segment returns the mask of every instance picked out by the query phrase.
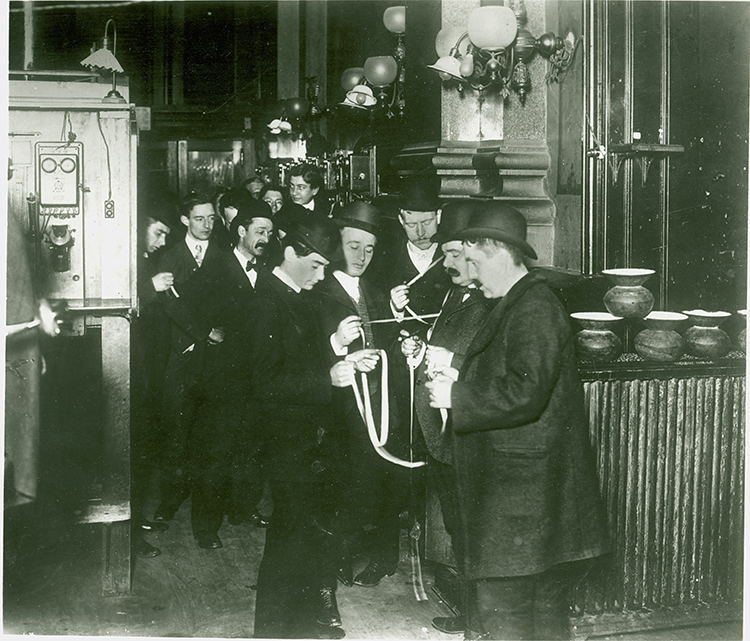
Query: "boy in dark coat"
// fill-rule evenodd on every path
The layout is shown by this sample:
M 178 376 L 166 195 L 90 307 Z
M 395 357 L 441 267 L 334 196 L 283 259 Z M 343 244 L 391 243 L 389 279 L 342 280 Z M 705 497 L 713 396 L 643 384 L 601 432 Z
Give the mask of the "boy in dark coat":
M 485 297 L 499 301 L 472 342 L 457 377 L 438 373 L 428 385 L 432 407 L 451 408 L 454 436 L 454 451 L 465 552 L 464 567 L 469 583 L 467 637 L 480 634 L 491 639 L 569 639 L 567 590 L 582 561 L 606 552 L 607 529 L 589 442 L 582 386 L 578 375 L 569 320 L 561 303 L 536 272 L 528 272 L 523 259 L 537 257 L 526 241 L 526 223 L 520 212 L 502 203 L 490 202 L 472 217 L 463 235 L 466 257 Z

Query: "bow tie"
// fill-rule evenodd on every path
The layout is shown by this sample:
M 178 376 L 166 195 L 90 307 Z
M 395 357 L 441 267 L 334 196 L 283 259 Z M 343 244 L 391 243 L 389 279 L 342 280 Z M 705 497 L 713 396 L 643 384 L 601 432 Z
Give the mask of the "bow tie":
M 255 268 L 255 263 L 252 261 L 248 260 L 245 269 L 247 273 Z

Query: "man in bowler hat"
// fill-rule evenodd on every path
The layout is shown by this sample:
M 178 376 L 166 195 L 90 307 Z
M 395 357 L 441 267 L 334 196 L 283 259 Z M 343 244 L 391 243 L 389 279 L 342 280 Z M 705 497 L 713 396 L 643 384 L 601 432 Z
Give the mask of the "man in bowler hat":
M 537 256 L 526 240 L 526 223 L 520 211 L 493 200 L 472 216 L 461 236 L 471 273 L 486 298 L 498 301 L 470 344 L 456 379 L 438 370 L 427 384 L 432 407 L 450 409 L 459 501 L 464 536 L 463 569 L 469 582 L 466 638 L 511 639 L 569 639 L 567 592 L 583 561 L 603 554 L 607 547 L 607 528 L 589 441 L 582 386 L 578 374 L 568 314 L 538 272 L 527 270 L 526 261 Z
M 288 224 L 282 243 L 282 262 L 270 272 L 261 272 L 258 277 L 256 305 L 248 312 L 245 333 L 250 350 L 242 359 L 252 371 L 250 390 L 268 434 L 270 484 L 274 507 L 258 576 L 255 615 L 255 637 L 317 638 L 341 638 L 345 635 L 332 588 L 335 584 L 333 561 L 319 517 L 328 510 L 321 464 L 318 457 L 321 440 L 331 422 L 332 388 L 351 386 L 354 370 L 371 371 L 377 363 L 377 351 L 360 350 L 335 363 L 331 355 L 329 337 L 323 329 L 319 298 L 311 289 L 323 279 L 328 265 L 339 256 L 340 232 L 331 220 L 312 213 L 306 220 Z
M 483 205 L 480 201 L 469 199 L 449 201 L 443 209 L 441 222 L 433 241 L 439 243 L 445 257 L 443 267 L 453 283 L 443 302 L 439 315 L 426 335 L 426 343 L 415 337 L 409 337 L 401 343 L 403 355 L 417 365 L 415 380 L 415 416 L 426 449 L 427 467 L 427 482 L 439 498 L 445 528 L 450 537 L 459 575 L 463 579 L 462 563 L 464 558 L 457 490 L 456 473 L 453 458 L 453 437 L 450 421 L 445 423 L 439 410 L 432 408 L 426 384 L 432 371 L 439 368 L 450 368 L 454 375 L 461 366 L 469 345 L 486 318 L 493 301 L 484 298 L 471 277 L 460 235 L 467 226 L 470 216 Z M 433 627 L 445 633 L 460 634 L 465 630 L 465 590 L 461 589 L 460 615 L 453 617 L 438 617 L 433 620 Z
M 360 415 L 351 389 L 334 390 L 336 412 L 340 425 L 334 435 L 340 454 L 337 458 L 341 463 L 337 477 L 342 489 L 337 527 L 344 541 L 342 557 L 337 569 L 339 579 L 346 585 L 376 586 L 384 576 L 395 574 L 399 556 L 399 514 L 405 505 L 407 497 L 404 491 L 408 484 L 403 468 L 385 460 L 377 454 L 370 440 L 366 426 Z M 368 280 L 369 268 L 381 233 L 379 209 L 364 201 L 354 201 L 343 206 L 334 213 L 333 220 L 341 230 L 343 258 L 316 288 L 322 299 L 326 327 L 333 351 L 340 360 L 348 353 L 367 347 L 388 350 L 397 338 L 396 324 L 371 324 L 371 321 L 391 318 L 387 291 L 377 283 Z M 381 394 L 387 390 L 380 390 L 380 371 L 370 377 L 369 388 L 375 423 L 380 424 Z M 370 559 L 368 566 L 353 578 L 351 556 L 366 552 Z M 391 404 L 388 418 L 390 429 L 396 428 L 397 418 Z

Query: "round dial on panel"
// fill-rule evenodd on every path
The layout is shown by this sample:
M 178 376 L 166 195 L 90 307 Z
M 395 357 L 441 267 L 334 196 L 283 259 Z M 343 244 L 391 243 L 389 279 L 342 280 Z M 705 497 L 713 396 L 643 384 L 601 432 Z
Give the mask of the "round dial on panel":
M 42 160 L 41 166 L 42 170 L 46 172 L 46 173 L 50 173 L 54 172 L 57 167 L 57 162 L 53 159 L 48 157 Z
M 68 173 L 73 172 L 76 168 L 76 164 L 73 158 L 65 157 L 67 158 L 62 159 L 60 163 L 60 167 L 63 172 Z

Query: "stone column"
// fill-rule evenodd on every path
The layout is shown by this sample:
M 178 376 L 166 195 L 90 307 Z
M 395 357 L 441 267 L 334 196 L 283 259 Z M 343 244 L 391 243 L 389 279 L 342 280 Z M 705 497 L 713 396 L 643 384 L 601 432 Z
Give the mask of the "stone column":
M 450 198 L 473 196 L 501 200 L 518 209 L 524 214 L 529 226 L 529 241 L 539 254 L 539 264 L 553 264 L 555 206 L 549 195 L 546 178 L 551 163 L 546 132 L 547 90 L 545 80 L 547 62 L 539 54 L 529 63 L 532 85 L 524 107 L 515 91 L 503 102 L 500 92 L 493 88 L 485 92 L 481 99 L 478 92 L 466 86 L 460 93 L 453 82 L 444 83 L 441 98 L 441 142 L 407 146 L 392 162 L 403 177 L 433 170 L 440 180 L 441 197 Z M 442 0 L 442 27 L 466 26 L 469 12 L 482 4 L 479 0 Z M 546 31 L 545 0 L 525 0 L 528 28 L 536 38 Z

